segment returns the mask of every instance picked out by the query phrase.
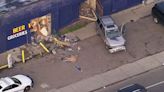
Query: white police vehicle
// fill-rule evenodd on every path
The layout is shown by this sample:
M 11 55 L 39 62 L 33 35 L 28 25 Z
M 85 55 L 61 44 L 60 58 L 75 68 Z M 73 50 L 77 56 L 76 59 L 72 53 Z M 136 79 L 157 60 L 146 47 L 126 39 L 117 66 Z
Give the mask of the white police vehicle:
M 0 92 L 25 92 L 29 91 L 33 84 L 33 83 L 32 79 L 24 75 L 14 75 L 16 76 L 1 78 L 0 81 Z

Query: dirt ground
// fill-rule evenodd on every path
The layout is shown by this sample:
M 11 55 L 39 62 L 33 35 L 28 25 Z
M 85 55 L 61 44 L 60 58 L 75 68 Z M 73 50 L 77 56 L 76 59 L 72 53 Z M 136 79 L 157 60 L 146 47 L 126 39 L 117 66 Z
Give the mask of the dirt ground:
M 79 54 L 78 61 L 79 62 L 73 63 L 72 63 L 57 61 L 54 55 L 51 54 L 39 59 L 33 59 L 29 61 L 25 64 L 22 64 L 16 65 L 16 67 L 12 69 L 8 69 L 1 71 L 0 75 L 1 77 L 10 75 L 19 74 L 23 74 L 30 75 L 34 80 L 34 89 L 30 92 L 45 92 L 50 89 L 55 88 L 60 88 L 75 82 L 92 76 L 101 73 L 105 72 L 118 67 L 125 64 L 129 63 L 134 62 L 137 60 L 156 53 L 160 52 L 164 50 L 164 26 L 160 25 L 161 24 L 156 24 L 152 21 L 152 17 L 149 16 L 139 20 L 136 22 L 128 23 L 126 26 L 127 30 L 125 35 L 127 50 L 126 52 L 120 52 L 112 54 L 109 53 L 105 48 L 105 46 L 103 42 L 100 37 L 96 36 L 87 39 L 80 42 L 81 50 Z

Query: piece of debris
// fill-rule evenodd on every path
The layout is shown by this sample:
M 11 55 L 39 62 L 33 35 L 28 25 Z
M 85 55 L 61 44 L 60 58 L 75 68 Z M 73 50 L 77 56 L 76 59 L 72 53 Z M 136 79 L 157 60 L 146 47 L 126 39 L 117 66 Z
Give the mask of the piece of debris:
M 46 89 L 44 88 L 49 88 L 49 85 L 45 83 L 43 83 L 39 86 L 41 86 L 41 88 Z
M 60 47 L 66 47 L 64 46 L 69 47 L 71 46 L 69 42 L 67 42 L 61 41 L 56 38 L 54 38 L 54 43 Z
M 71 48 L 66 49 L 69 51 L 73 51 L 73 49 Z
M 52 52 L 53 56 L 54 55 L 57 53 L 55 49 L 53 49 Z
M 63 61 L 68 62 L 70 62 L 75 63 L 77 60 L 78 56 L 76 55 L 70 55 L 69 57 L 65 57 L 63 60 Z
M 76 65 L 75 64 L 75 68 L 79 71 L 82 72 L 82 70 L 80 66 Z
M 82 49 L 81 48 L 79 45 L 77 48 L 78 52 Z

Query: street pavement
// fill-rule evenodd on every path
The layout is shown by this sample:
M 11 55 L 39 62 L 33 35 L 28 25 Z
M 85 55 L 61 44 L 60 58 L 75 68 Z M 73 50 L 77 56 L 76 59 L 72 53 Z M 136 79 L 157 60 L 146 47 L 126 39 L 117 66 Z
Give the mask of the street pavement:
M 160 84 L 162 85 L 159 85 L 155 87 L 149 89 L 148 88 L 149 92 L 163 92 L 164 88 L 164 84 Z
M 113 85 L 109 85 L 104 88 L 99 89 L 95 91 L 92 92 L 117 92 L 117 90 L 128 85 L 132 84 L 137 83 L 144 86 L 146 89 L 147 87 L 148 92 L 163 92 L 164 88 L 164 66 L 163 66 L 161 67 L 160 67 L 150 71 L 143 74 L 141 74 L 137 76 L 130 78 L 124 81 L 122 81 Z

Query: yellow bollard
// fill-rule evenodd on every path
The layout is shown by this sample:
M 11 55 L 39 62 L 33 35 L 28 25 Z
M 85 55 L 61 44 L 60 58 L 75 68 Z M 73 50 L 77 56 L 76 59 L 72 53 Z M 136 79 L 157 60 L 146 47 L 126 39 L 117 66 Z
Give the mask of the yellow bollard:
M 24 50 L 22 50 L 22 62 L 25 63 L 25 57 Z
M 40 42 L 41 47 L 48 53 L 49 53 L 49 50 Z

